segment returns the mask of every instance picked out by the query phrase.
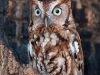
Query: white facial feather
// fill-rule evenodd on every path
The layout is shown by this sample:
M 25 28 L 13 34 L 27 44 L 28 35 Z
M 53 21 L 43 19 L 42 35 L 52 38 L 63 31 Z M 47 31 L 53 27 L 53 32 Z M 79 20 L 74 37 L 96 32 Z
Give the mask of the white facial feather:
M 39 25 L 43 24 L 43 21 L 39 19 L 34 21 L 33 30 Z

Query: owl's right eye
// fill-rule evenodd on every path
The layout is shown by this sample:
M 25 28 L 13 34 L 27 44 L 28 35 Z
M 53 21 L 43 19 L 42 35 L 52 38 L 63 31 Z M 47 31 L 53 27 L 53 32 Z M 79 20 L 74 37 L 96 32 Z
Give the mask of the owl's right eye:
M 40 16 L 42 13 L 40 9 L 38 8 L 36 9 L 35 10 L 35 14 L 36 16 Z

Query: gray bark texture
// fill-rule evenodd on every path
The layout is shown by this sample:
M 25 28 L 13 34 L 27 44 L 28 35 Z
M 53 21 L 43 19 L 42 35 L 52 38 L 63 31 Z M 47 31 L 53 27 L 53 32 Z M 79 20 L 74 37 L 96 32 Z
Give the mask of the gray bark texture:
M 24 64 L 19 64 L 19 62 L 17 62 L 13 54 L 10 49 L 9 49 L 5 46 L 3 44 L 0 38 L 0 75 L 39 75 L 39 73 L 35 70 L 33 69 L 31 65 L 27 64 L 28 65 Z

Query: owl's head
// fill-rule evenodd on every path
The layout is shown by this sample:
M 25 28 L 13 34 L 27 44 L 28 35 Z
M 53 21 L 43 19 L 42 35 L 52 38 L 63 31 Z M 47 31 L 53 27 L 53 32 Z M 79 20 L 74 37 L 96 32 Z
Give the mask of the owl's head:
M 55 31 L 55 32 L 60 30 L 64 28 L 66 26 L 67 26 L 66 22 L 69 21 L 70 17 L 69 19 L 70 14 L 71 4 L 71 0 L 30 0 L 31 16 L 30 15 L 31 19 L 31 25 L 30 25 L 32 29 L 32 30 L 37 31 L 41 31 L 41 32 L 45 30 Z

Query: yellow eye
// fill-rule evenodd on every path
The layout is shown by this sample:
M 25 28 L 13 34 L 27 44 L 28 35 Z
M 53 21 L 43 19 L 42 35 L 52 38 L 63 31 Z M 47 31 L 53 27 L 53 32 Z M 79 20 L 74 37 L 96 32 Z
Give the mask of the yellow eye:
M 60 8 L 54 8 L 53 13 L 54 15 L 59 16 L 62 14 L 62 9 Z
M 36 9 L 35 10 L 35 14 L 36 16 L 40 16 L 42 13 L 40 9 L 38 8 Z

